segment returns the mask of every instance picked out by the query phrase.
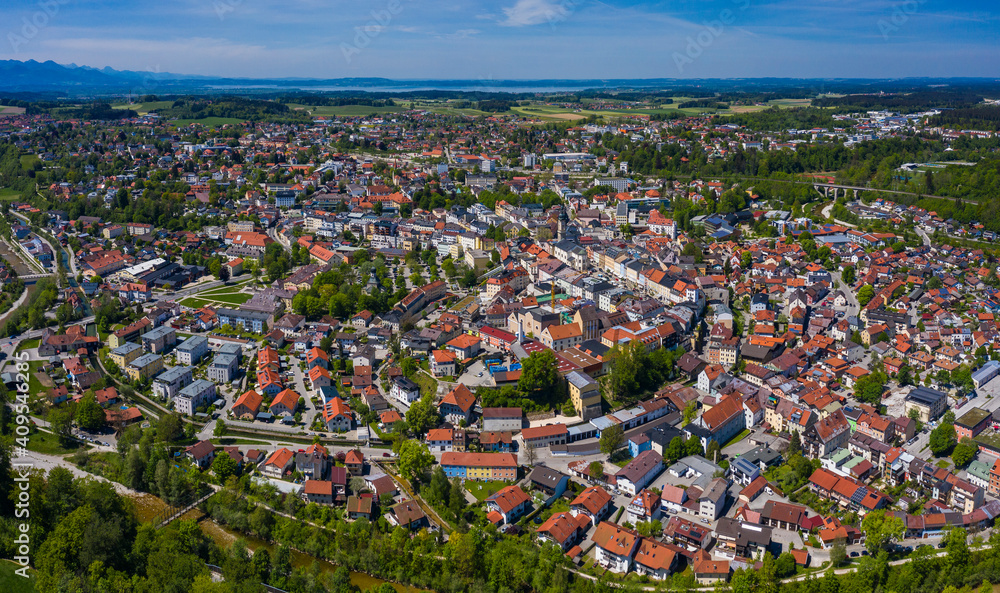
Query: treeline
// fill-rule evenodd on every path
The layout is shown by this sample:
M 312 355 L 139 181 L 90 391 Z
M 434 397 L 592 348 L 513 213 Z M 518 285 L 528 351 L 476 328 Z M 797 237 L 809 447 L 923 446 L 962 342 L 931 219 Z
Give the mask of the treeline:
M 363 519 L 348 523 L 341 518 L 326 522 L 327 528 L 323 529 L 275 514 L 252 503 L 249 497 L 235 489 L 227 488 L 208 501 L 207 509 L 213 519 L 241 532 L 293 548 L 341 567 L 374 575 L 380 578 L 421 588 L 445 592 L 473 591 L 480 592 L 610 593 L 612 589 L 608 583 L 580 578 L 569 572 L 570 562 L 558 548 L 551 545 L 538 548 L 529 535 L 518 537 L 501 536 L 492 525 L 485 528 L 474 527 L 466 533 L 453 532 L 445 544 L 438 536 L 425 530 L 414 535 L 400 527 L 393 528 L 383 517 L 373 522 Z M 294 495 L 280 495 L 281 509 L 288 513 L 303 504 Z
M 679 108 L 696 108 L 717 109 L 721 110 L 729 107 L 728 103 L 720 102 L 714 98 L 701 99 L 691 100 L 683 102 L 678 105 Z
M 136 111 L 129 109 L 115 109 L 109 103 L 101 101 L 97 101 L 92 103 L 73 108 L 68 108 L 60 109 L 59 113 L 61 117 L 88 120 L 102 120 L 109 121 L 133 118 L 139 116 Z
M 20 151 L 15 147 L 13 143 L 5 142 L 0 145 L 0 187 L 6 187 L 22 191 L 33 186 L 32 180 L 22 165 L 20 157 Z
M 506 100 L 492 99 L 494 100 L 488 100 L 480 101 L 475 105 L 478 110 L 494 113 L 500 113 L 510 111 L 511 107 L 516 106 L 518 102 Z
M 992 131 L 1000 130 L 1000 105 L 981 105 L 976 107 L 953 109 L 945 111 L 928 119 L 928 125 L 953 128 Z
M 162 117 L 182 119 L 202 119 L 210 117 L 232 118 L 256 122 L 266 120 L 270 121 L 309 122 L 309 117 L 305 114 L 293 111 L 286 104 L 274 101 L 235 97 L 222 97 L 212 99 L 188 97 L 175 100 L 171 107 L 156 110 Z
M 132 501 L 117 492 L 112 484 L 91 479 L 77 479 L 65 468 L 55 467 L 46 475 L 36 469 L 29 478 L 31 497 L 28 517 L 31 571 L 26 590 L 45 591 L 76 591 L 82 593 L 154 593 L 264 593 L 263 583 L 278 583 L 290 593 L 360 593 L 360 589 L 350 583 L 350 575 L 346 568 L 324 575 L 308 568 L 292 568 L 290 549 L 279 547 L 272 558 L 266 549 L 252 555 L 243 540 L 237 540 L 225 551 L 203 533 L 195 520 L 179 520 L 162 529 L 138 521 Z M 0 557 L 11 559 L 21 554 L 15 545 L 24 515 L 15 516 L 12 504 L 14 488 L 9 456 L 4 446 L 2 485 L 0 489 Z M 221 567 L 223 581 L 214 583 L 208 564 Z M 9 576 L 9 583 L 21 576 Z
M 45 314 L 57 301 L 59 294 L 59 290 L 55 280 L 49 277 L 39 279 L 36 283 L 35 291 L 29 295 L 25 302 L 10 315 L 0 330 L 0 335 L 8 337 L 30 329 L 40 329 L 54 324 L 56 320 L 46 318 Z
M 755 131 L 781 131 L 792 129 L 831 128 L 838 124 L 832 117 L 829 111 L 811 108 L 804 108 L 782 109 L 775 106 L 765 110 L 738 114 L 727 116 L 717 116 L 712 123 L 721 124 L 736 124 Z
M 959 88 L 955 89 L 934 89 L 892 94 L 883 94 L 879 93 L 821 97 L 811 100 L 814 107 L 834 107 L 840 110 L 877 110 L 916 111 L 932 108 L 955 108 L 972 107 L 982 102 L 983 98 L 982 94 L 974 90 Z
M 358 105 L 376 107 L 391 107 L 397 104 L 390 98 L 379 98 L 368 96 L 336 96 L 314 95 L 292 95 L 280 98 L 279 101 L 284 104 L 293 104 L 317 106 L 337 106 Z

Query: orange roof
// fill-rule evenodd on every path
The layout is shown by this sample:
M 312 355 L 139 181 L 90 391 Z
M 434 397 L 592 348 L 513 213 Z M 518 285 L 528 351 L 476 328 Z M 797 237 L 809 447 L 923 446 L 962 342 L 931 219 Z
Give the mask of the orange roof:
M 298 405 L 299 395 L 297 392 L 286 388 L 275 397 L 270 406 L 272 410 L 279 404 L 283 405 L 289 409 L 294 411 Z
M 277 450 L 266 460 L 265 465 L 274 465 L 278 467 L 285 467 L 291 459 L 293 455 L 292 451 L 286 448 L 281 448 Z
M 476 397 L 464 384 L 460 384 L 445 396 L 439 405 L 451 404 L 466 412 L 470 411 L 475 403 Z
M 263 401 L 263 397 L 254 390 L 250 390 L 241 395 L 236 401 L 233 406 L 234 410 L 240 406 L 244 406 L 252 412 L 256 413 Z

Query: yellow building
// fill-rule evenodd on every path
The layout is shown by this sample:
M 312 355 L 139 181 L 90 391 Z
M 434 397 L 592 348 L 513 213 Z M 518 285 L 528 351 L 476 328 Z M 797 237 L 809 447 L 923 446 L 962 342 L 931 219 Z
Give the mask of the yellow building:
M 163 358 L 159 355 L 150 353 L 139 357 L 132 361 L 124 370 L 133 381 L 141 381 L 147 378 L 154 376 L 163 370 Z
M 143 353 L 143 348 L 134 343 L 130 342 L 126 342 L 110 352 L 109 357 L 120 369 L 124 369 L 133 361 Z
M 577 414 L 582 417 L 585 421 L 594 418 L 601 416 L 602 408 L 602 401 L 599 384 L 589 376 L 578 371 L 573 371 L 567 375 L 570 397 Z

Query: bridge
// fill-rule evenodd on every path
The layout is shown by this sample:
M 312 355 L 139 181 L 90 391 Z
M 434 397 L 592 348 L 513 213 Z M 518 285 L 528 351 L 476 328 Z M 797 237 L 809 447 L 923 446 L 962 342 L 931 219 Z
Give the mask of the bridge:
M 33 284 L 38 280 L 44 278 L 51 277 L 53 274 L 32 274 L 28 275 L 21 275 L 17 277 L 25 284 Z
M 169 506 L 153 519 L 156 529 L 162 528 L 192 510 L 212 496 L 216 491 L 212 488 L 208 488 L 207 492 L 203 492 L 201 496 L 189 504 L 181 506 L 167 505 Z

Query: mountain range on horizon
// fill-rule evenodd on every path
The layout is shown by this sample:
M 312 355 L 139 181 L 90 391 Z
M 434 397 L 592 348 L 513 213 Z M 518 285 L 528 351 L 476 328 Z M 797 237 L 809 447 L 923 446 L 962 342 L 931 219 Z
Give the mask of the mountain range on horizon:
M 93 95 L 167 93 L 199 93 L 246 89 L 333 91 L 337 90 L 378 92 L 434 89 L 497 92 L 532 89 L 562 90 L 643 88 L 716 87 L 720 89 L 752 89 L 763 91 L 771 88 L 812 87 L 825 92 L 852 89 L 859 89 L 873 92 L 945 85 L 958 82 L 996 86 L 1000 79 L 987 78 L 809 79 L 790 78 L 702 79 L 653 78 L 643 79 L 538 79 L 504 80 L 450 79 L 394 79 L 379 77 L 349 78 L 311 78 L 289 77 L 238 78 L 171 73 L 118 70 L 107 66 L 100 68 L 72 63 L 60 64 L 51 60 L 42 62 L 30 60 L 0 60 L 0 93 L 9 95 L 38 94 L 68 97 Z

